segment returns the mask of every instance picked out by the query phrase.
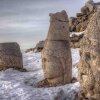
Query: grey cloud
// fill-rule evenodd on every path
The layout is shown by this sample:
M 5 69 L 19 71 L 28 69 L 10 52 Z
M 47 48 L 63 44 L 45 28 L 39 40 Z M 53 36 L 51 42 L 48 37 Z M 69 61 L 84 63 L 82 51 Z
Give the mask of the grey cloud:
M 84 4 L 84 1 L 86 0 L 0 0 L 0 42 L 5 42 L 10 41 L 8 42 L 14 41 L 19 42 L 22 48 L 27 48 L 33 46 L 33 44 L 34 44 L 40 40 L 46 39 L 45 38 L 48 31 L 49 25 L 49 13 L 54 12 L 60 11 L 64 9 L 66 10 L 69 16 L 75 16 L 76 13 L 79 12 L 80 6 L 81 8 Z

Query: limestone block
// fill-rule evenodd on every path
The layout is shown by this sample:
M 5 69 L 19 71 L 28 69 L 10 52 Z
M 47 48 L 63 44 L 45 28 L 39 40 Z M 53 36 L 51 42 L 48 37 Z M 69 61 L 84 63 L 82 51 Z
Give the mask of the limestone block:
M 23 63 L 22 56 L 19 45 L 16 43 L 0 43 L 0 70 L 10 68 L 14 68 L 19 69 L 23 67 Z

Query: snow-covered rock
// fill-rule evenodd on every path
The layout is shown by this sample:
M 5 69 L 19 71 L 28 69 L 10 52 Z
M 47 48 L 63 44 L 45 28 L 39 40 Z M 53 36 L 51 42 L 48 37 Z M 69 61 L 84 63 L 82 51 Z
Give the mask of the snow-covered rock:
M 29 71 L 27 72 L 20 72 L 16 70 L 10 69 L 9 69 L 5 71 L 1 71 L 0 74 L 0 100 L 54 100 L 54 98 L 58 95 L 60 91 L 63 91 L 63 96 L 65 100 L 74 100 L 74 98 L 76 94 L 79 90 L 80 85 L 79 82 L 77 82 L 73 84 L 69 84 L 62 86 L 57 87 L 43 88 L 36 88 L 36 83 L 44 78 L 43 70 L 42 69 L 41 54 L 39 53 L 34 53 L 30 52 L 23 55 L 24 67 L 25 68 Z M 73 77 L 77 77 L 77 71 L 76 64 L 78 63 L 79 59 L 79 54 L 78 49 L 72 49 L 72 54 L 73 68 L 72 72 Z

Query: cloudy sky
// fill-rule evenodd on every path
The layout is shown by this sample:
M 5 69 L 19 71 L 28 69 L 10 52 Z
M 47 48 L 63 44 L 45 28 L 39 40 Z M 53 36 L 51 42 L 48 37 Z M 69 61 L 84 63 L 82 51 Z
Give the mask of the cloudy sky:
M 22 49 L 24 49 L 32 47 L 39 41 L 45 39 L 46 36 L 48 31 L 49 25 L 49 13 L 54 12 L 60 11 L 62 10 L 66 10 L 69 16 L 75 16 L 76 13 L 80 11 L 80 9 L 84 4 L 86 0 L 0 0 L 0 42 L 10 42 L 14 41 L 19 43 Z M 100 1 L 100 0 L 94 0 L 96 1 Z

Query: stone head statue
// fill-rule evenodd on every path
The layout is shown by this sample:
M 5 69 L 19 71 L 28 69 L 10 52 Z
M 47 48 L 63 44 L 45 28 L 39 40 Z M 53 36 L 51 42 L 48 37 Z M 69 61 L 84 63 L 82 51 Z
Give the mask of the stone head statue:
M 62 12 L 58 12 L 54 14 L 50 14 L 50 25 L 48 33 L 46 40 L 44 44 L 44 47 L 41 53 L 42 59 L 42 65 L 45 79 L 47 80 L 49 86 L 53 85 L 51 86 L 63 85 L 71 82 L 72 74 L 72 64 L 71 53 L 69 39 L 69 28 L 68 17 L 65 11 L 60 11 Z

